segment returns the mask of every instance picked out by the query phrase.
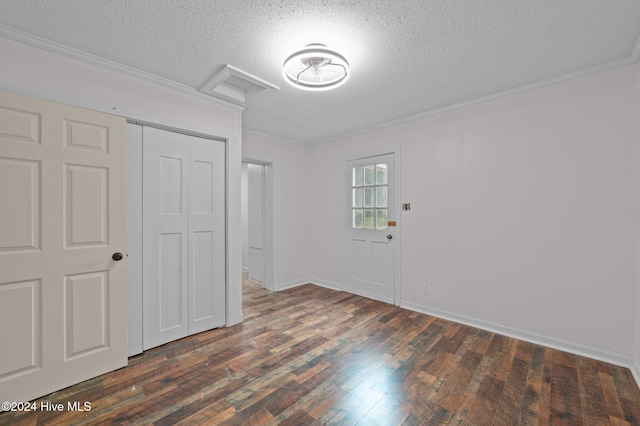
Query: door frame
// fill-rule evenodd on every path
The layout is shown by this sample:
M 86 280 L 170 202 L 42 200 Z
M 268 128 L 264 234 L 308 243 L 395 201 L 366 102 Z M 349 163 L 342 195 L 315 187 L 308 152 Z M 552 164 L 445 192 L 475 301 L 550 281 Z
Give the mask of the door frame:
M 356 160 L 390 154 L 393 155 L 394 175 L 394 204 L 393 209 L 396 222 L 394 252 L 394 297 L 393 304 L 399 306 L 401 302 L 401 293 L 402 261 L 401 263 L 402 241 L 401 190 L 401 174 L 400 161 L 401 149 L 400 145 L 392 145 L 371 150 L 354 153 L 343 157 L 342 166 L 343 171 L 341 192 L 343 193 L 342 214 L 343 218 L 342 235 L 342 277 L 340 285 L 342 291 L 346 289 L 345 278 L 348 272 L 348 262 L 349 248 L 347 228 L 351 225 L 346 211 L 351 208 L 351 198 L 345 186 L 348 178 L 348 162 Z
M 274 201 L 276 194 L 276 189 L 274 183 L 277 170 L 276 161 L 271 158 L 255 156 L 243 157 L 242 156 L 242 163 L 256 164 L 264 166 L 263 187 L 264 185 L 263 200 L 264 213 L 263 218 L 263 235 L 264 277 L 263 286 L 267 289 L 274 292 L 279 290 L 275 283 L 276 272 L 274 259 L 275 259 L 274 241 L 275 229 L 275 220 Z

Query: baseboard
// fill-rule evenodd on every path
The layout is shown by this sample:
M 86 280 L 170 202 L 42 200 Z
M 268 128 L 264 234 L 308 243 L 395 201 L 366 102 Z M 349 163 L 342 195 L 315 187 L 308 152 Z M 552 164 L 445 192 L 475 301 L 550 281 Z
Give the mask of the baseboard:
M 310 278 L 309 281 L 310 283 L 333 290 L 342 291 L 342 288 L 340 284 L 335 283 L 316 278 Z
M 279 284 L 277 287 L 277 291 L 284 290 L 307 284 L 312 284 L 316 285 L 330 289 L 340 291 L 342 290 L 340 284 L 338 284 L 320 279 L 316 278 L 305 278 L 307 279 L 302 279 L 288 282 Z
M 248 267 L 244 267 L 243 265 L 242 270 L 243 273 L 247 273 L 249 272 L 249 268 Z
M 308 284 L 311 282 L 307 279 L 300 279 L 302 280 L 297 280 L 278 284 L 276 287 L 276 291 L 279 291 L 288 289 L 300 286 L 301 285 Z
M 407 309 L 459 323 L 536 344 L 613 364 L 624 367 L 629 368 L 633 374 L 637 383 L 640 383 L 640 369 L 634 364 L 632 359 L 615 353 L 583 345 L 573 343 L 538 334 L 477 319 L 415 304 L 409 302 L 403 301 L 400 306 Z
M 636 386 L 640 388 L 640 360 L 637 359 L 631 364 L 630 369 L 634 378 L 636 382 Z

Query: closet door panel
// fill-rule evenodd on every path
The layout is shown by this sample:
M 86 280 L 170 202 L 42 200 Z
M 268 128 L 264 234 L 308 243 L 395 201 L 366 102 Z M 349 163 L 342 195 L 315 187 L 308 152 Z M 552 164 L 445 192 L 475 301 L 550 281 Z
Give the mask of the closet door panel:
M 188 335 L 188 205 L 188 149 L 187 136 L 144 126 L 143 131 L 143 346 L 145 350 Z
M 225 169 L 225 146 L 223 142 L 189 136 L 190 168 L 191 185 L 189 209 L 190 267 L 189 290 L 189 330 L 190 334 L 221 326 L 225 324 L 225 284 L 226 280 L 225 259 L 226 238 L 225 201 L 226 176 Z

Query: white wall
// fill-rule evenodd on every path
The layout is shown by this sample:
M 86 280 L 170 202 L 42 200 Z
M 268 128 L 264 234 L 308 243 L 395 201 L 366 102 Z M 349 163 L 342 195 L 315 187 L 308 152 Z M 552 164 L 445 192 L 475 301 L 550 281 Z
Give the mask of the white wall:
M 626 67 L 560 83 L 532 91 L 314 147 L 310 154 L 309 203 L 311 278 L 341 285 L 343 160 L 348 155 L 384 146 L 401 145 L 402 202 L 410 202 L 412 209 L 398 218 L 402 240 L 402 304 L 411 308 L 434 313 L 601 358 L 630 363 L 634 350 L 634 115 L 636 100 L 634 67 Z M 430 283 L 431 295 L 421 292 L 424 281 Z
M 243 133 L 243 159 L 269 163 L 273 163 L 274 187 L 274 235 L 274 286 L 276 290 L 308 282 L 310 257 L 310 246 L 315 243 L 309 239 L 309 230 L 315 225 L 310 219 L 309 202 L 313 195 L 309 191 L 310 171 L 308 147 L 252 133 Z
M 0 37 L 0 51 L 2 55 L 2 64 L 0 68 L 0 89 L 7 90 L 136 119 L 182 128 L 227 138 L 228 193 L 227 197 L 228 243 L 227 263 L 229 286 L 228 296 L 229 301 L 228 324 L 234 324 L 242 321 L 241 306 L 241 235 L 240 212 L 241 138 L 241 110 L 210 101 L 196 95 L 185 94 L 162 85 L 43 50 Z
M 248 163 L 242 163 L 241 180 L 241 222 L 242 230 L 241 228 L 242 248 L 242 268 L 243 272 L 247 272 L 249 267 L 248 256 L 249 249 L 248 230 Z

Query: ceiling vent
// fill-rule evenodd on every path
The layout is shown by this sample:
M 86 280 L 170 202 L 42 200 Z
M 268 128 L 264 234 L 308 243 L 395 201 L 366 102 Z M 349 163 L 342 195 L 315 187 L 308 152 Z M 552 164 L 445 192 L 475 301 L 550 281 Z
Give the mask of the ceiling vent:
M 279 87 L 272 84 L 227 64 L 223 69 L 219 72 L 206 84 L 200 90 L 200 92 L 225 100 L 244 107 L 258 96 L 270 90 L 279 90 Z

